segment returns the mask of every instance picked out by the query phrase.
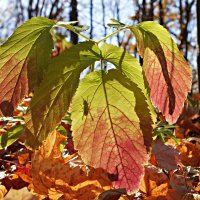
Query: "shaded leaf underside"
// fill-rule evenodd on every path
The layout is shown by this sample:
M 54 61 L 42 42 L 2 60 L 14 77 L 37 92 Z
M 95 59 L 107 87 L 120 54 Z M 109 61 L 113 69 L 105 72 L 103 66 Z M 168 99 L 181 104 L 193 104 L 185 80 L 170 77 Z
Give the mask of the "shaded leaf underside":
M 188 93 L 190 91 L 192 80 L 192 76 L 191 69 L 181 53 L 179 51 L 176 45 L 165 28 L 154 22 L 142 22 L 136 27 L 130 29 L 135 33 L 138 44 L 138 49 L 140 54 L 144 60 L 144 71 L 151 91 L 150 96 L 152 102 L 154 106 L 158 108 L 160 112 L 162 112 L 166 119 L 170 123 L 175 123 L 177 120 L 181 112 Z
M 144 172 L 143 165 L 147 163 L 148 158 L 144 144 L 143 136 L 140 119 L 142 115 L 150 116 L 145 99 L 140 89 L 117 70 L 109 70 L 107 74 L 103 71 L 93 72 L 86 76 L 81 82 L 72 103 L 72 128 L 75 145 L 85 163 L 94 167 L 100 167 L 107 170 L 111 174 L 114 179 L 114 186 L 117 188 L 121 187 L 126 189 L 129 194 L 134 192 L 138 189 L 141 178 Z M 88 107 L 87 115 L 84 111 L 85 110 L 83 101 L 87 101 Z M 146 121 L 147 125 L 151 125 L 151 121 Z
M 37 148 L 41 143 L 46 138 L 48 134 L 54 130 L 66 113 L 70 104 L 72 98 L 78 86 L 80 73 L 87 67 L 92 64 L 99 59 L 98 55 L 100 55 L 98 46 L 92 42 L 84 42 L 72 47 L 61 54 L 57 57 L 53 59 L 49 66 L 49 70 L 45 78 L 40 87 L 36 90 L 33 98 L 30 104 L 30 108 L 27 116 L 25 120 L 27 124 L 26 132 L 27 136 L 27 145 L 33 148 Z
M 54 22 L 45 18 L 40 17 L 36 18 L 33 18 L 25 23 L 17 29 L 13 34 L 0 48 L 0 115 L 6 115 L 4 116 L 12 115 L 14 110 L 28 92 L 33 90 L 35 86 L 39 85 L 43 77 L 49 61 L 52 48 L 53 48 L 53 42 L 51 36 L 49 32 L 51 28 L 54 24 Z

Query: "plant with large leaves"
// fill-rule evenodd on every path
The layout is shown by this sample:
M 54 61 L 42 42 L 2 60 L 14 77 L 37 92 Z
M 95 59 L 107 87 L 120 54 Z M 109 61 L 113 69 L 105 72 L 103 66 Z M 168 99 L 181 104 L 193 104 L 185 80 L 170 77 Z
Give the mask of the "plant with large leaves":
M 165 115 L 167 122 L 174 123 L 178 118 L 191 85 L 191 70 L 166 30 L 156 22 L 144 22 L 134 26 L 125 25 L 115 20 L 109 25 L 119 29 L 96 43 L 79 32 L 84 30 L 88 27 L 80 26 L 74 26 L 74 22 L 70 23 L 59 22 L 55 23 L 45 18 L 33 18 L 18 28 L 15 32 L 0 48 L 0 86 L 1 90 L 0 97 L 1 114 L 10 115 L 27 93 L 34 90 L 34 95 L 31 101 L 28 112 L 25 118 L 25 132 L 27 136 L 26 145 L 32 148 L 38 148 L 51 132 L 53 132 L 71 105 L 73 138 L 75 146 L 85 163 L 94 167 L 106 169 L 111 175 L 115 188 L 125 188 L 129 194 L 134 193 L 139 188 L 140 180 L 144 173 L 144 166 L 148 160 L 147 151 L 151 145 L 152 139 L 152 126 L 156 118 L 152 103 Z M 54 58 L 50 58 L 53 41 L 51 36 L 54 27 L 62 26 L 74 32 L 88 40 L 72 47 Z M 139 53 L 144 60 L 144 67 L 142 68 L 136 59 L 119 47 L 105 43 L 99 48 L 100 43 L 125 28 L 129 29 L 135 34 L 138 44 Z M 91 65 L 90 73 L 79 82 L 81 72 Z M 104 70 L 104 61 L 113 64 L 113 69 Z M 100 61 L 100 70 L 94 70 L 95 61 Z M 148 92 L 150 90 L 150 99 Z

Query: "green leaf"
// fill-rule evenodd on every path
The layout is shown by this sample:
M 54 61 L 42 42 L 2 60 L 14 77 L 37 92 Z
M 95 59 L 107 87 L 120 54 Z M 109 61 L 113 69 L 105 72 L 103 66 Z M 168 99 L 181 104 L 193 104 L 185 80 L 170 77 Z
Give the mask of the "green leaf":
M 77 32 L 81 32 L 85 31 L 89 29 L 89 26 L 81 25 L 76 25 L 75 27 L 74 25 L 74 28 Z
M 54 22 L 46 18 L 38 17 L 30 20 L 26 22 L 18 28 L 15 31 L 9 38 L 0 48 L 0 111 L 0 115 L 6 115 L 4 116 L 12 115 L 14 110 L 24 97 L 37 86 L 38 86 L 43 78 L 47 68 L 50 57 L 51 51 L 53 47 L 53 41 L 51 37 L 50 30 L 54 24 Z
M 117 24 L 121 24 L 126 25 L 113 18 L 109 19 L 114 23 Z
M 124 25 L 112 23 L 108 23 L 110 24 L 106 24 L 110 27 L 115 28 L 119 28 L 124 27 Z
M 112 18 L 110 19 L 113 23 L 106 24 L 110 27 L 115 28 L 120 28 L 126 26 L 124 23 L 122 23 L 115 19 Z
M 143 75 L 142 69 L 138 61 L 132 56 L 126 52 L 121 48 L 108 44 L 105 43 L 102 47 L 102 56 L 104 60 L 113 64 L 118 69 L 127 77 L 140 88 L 140 89 L 144 96 L 143 97 L 147 103 L 151 114 L 151 117 L 154 122 L 156 121 L 156 115 L 154 111 L 154 109 L 151 103 L 149 98 L 146 84 L 145 79 Z M 142 120 L 141 121 L 145 130 L 144 129 L 145 139 L 145 145 L 150 146 L 151 146 L 152 137 L 151 136 L 151 131 L 150 133 L 151 128 L 147 127 L 145 124 L 146 121 L 152 121 L 148 118 L 149 117 L 144 115 Z
M 130 194 L 136 191 L 139 187 L 140 179 L 144 173 L 143 165 L 147 163 L 148 159 L 143 137 L 144 125 L 149 128 L 149 135 L 151 135 L 152 123 L 148 107 L 143 94 L 136 84 L 132 82 L 117 69 L 112 69 L 107 72 L 102 71 L 93 72 L 86 76 L 81 82 L 73 99 L 72 106 L 72 129 L 75 148 L 79 150 L 79 153 L 85 163 L 96 168 L 100 167 L 117 177 L 113 184 L 117 188 L 126 188 L 128 193 Z M 85 105 L 84 101 L 87 101 L 88 109 L 85 114 Z M 142 116 L 146 116 L 147 121 L 142 121 L 146 119 Z
M 130 28 L 135 35 L 138 43 L 139 54 L 143 57 L 144 61 L 144 71 L 151 90 L 150 95 L 151 100 L 154 106 L 158 108 L 160 112 L 162 112 L 166 119 L 170 123 L 175 123 L 177 120 L 181 112 L 188 93 L 190 91 L 192 80 L 192 73 L 191 68 L 182 55 L 179 51 L 177 46 L 172 39 L 169 34 L 167 30 L 160 25 L 154 22 L 143 22 L 136 26 L 131 26 Z
M 65 28 L 69 30 L 75 32 L 79 32 L 77 33 L 85 31 L 89 29 L 89 26 L 81 25 L 74 25 L 79 21 L 70 22 L 66 22 L 61 21 L 57 22 L 56 26 L 64 27 Z
M 2 149 L 9 146 L 15 142 L 22 134 L 24 131 L 24 126 L 22 125 L 18 125 L 11 127 L 6 133 L 2 133 L 4 134 L 0 136 L 0 149 Z
M 54 130 L 58 124 L 67 112 L 69 105 L 78 85 L 80 73 L 87 67 L 92 64 L 97 60 L 99 60 L 100 55 L 100 51 L 98 47 L 95 43 L 91 42 L 84 42 L 79 44 L 72 47 L 61 54 L 57 57 L 53 59 L 49 66 L 49 70 L 45 78 L 40 87 L 36 90 L 33 98 L 31 101 L 29 111 L 27 116 L 25 120 L 27 124 L 26 132 L 27 134 L 27 145 L 33 148 L 37 148 L 50 132 Z

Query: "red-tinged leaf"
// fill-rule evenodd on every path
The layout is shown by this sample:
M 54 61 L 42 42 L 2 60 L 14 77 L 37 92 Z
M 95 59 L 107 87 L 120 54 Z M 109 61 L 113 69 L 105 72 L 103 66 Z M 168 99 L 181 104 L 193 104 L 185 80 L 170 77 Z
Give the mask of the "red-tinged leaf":
M 0 115 L 6 115 L 4 116 L 12 115 L 14 110 L 17 106 L 28 93 L 28 92 L 32 91 L 35 86 L 39 85 L 43 77 L 47 67 L 53 45 L 53 41 L 49 32 L 54 23 L 52 20 L 45 18 L 37 17 L 39 18 L 33 18 L 25 23 L 17 29 L 13 34 L 0 48 Z
M 147 147 L 151 147 L 152 143 L 152 138 L 151 129 L 152 128 L 147 126 L 146 121 L 152 120 L 155 123 L 157 120 L 157 115 L 155 112 L 149 97 L 148 84 L 143 74 L 142 68 L 139 63 L 138 60 L 126 52 L 122 48 L 112 45 L 104 43 L 101 48 L 102 52 L 102 56 L 105 61 L 112 63 L 115 67 L 121 71 L 121 73 L 125 75 L 128 79 L 139 87 L 141 91 L 144 94 L 145 98 L 146 103 L 147 101 L 149 111 L 152 119 L 149 119 L 149 115 L 142 115 L 141 122 L 141 128 L 143 129 L 144 139 L 145 144 Z
M 137 41 L 139 44 L 138 46 L 140 55 L 144 58 L 144 71 L 151 90 L 150 95 L 151 100 L 154 106 L 158 108 L 160 112 L 162 112 L 166 119 L 170 123 L 175 123 L 180 115 L 185 101 L 188 93 L 190 90 L 192 81 L 192 77 L 191 68 L 182 55 L 179 51 L 176 45 L 168 33 L 166 29 L 154 22 L 142 22 L 136 27 L 131 27 L 131 30 L 135 33 Z
M 190 91 L 191 83 L 190 69 L 186 61 L 181 61 L 181 57 L 180 54 L 175 56 L 166 50 L 164 54 L 165 54 L 166 60 L 164 57 L 156 55 L 153 51 L 148 48 L 145 50 L 144 65 L 144 69 L 147 80 L 151 89 L 150 97 L 154 106 L 158 107 L 159 109 L 164 115 L 166 119 L 169 123 L 175 123 L 180 115 L 182 111 L 188 92 Z M 161 68 L 160 65 L 161 61 L 166 68 Z
M 148 116 L 148 119 L 151 119 L 147 104 L 145 100 L 145 96 L 139 88 L 117 70 L 109 70 L 107 74 L 103 71 L 94 72 L 89 74 L 82 80 L 73 100 L 72 105 L 72 126 L 75 148 L 78 149 L 81 156 L 85 163 L 96 168 L 102 168 L 108 171 L 108 172 L 114 181 L 114 186 L 117 188 L 125 188 L 129 194 L 134 193 L 139 188 L 140 180 L 144 173 L 143 165 L 147 163 L 148 159 L 146 148 L 144 144 L 143 133 L 141 126 L 141 120 L 143 115 Z M 149 128 L 149 134 L 151 134 L 151 126 L 152 120 L 144 121 Z

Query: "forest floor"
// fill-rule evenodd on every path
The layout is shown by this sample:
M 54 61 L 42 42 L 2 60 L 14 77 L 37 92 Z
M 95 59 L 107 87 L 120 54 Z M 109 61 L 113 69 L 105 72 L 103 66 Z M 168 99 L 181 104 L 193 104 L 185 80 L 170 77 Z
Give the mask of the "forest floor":
M 16 127 L 23 125 L 23 116 L 30 100 L 28 97 L 18 108 L 15 113 L 15 116 L 11 118 L 1 118 L 0 123 L 1 146 L 9 146 L 0 150 L 0 199 L 11 200 L 53 199 L 86 200 L 91 200 L 95 199 L 104 200 L 131 200 L 135 199 L 158 200 L 175 200 L 200 199 L 200 112 L 199 108 L 200 98 L 200 94 L 196 94 L 193 99 L 194 104 L 188 103 L 176 124 L 168 130 L 168 126 L 162 125 L 157 129 L 157 133 L 154 138 L 153 146 L 150 155 L 149 163 L 145 168 L 145 174 L 141 182 L 139 191 L 136 194 L 128 196 L 124 189 L 113 189 L 111 180 L 111 176 L 101 169 L 95 169 L 85 165 L 74 148 L 70 128 L 70 122 L 63 120 L 57 130 L 49 136 L 39 150 L 33 152 L 24 146 L 25 135 L 21 134 L 19 140 L 16 131 Z M 165 140 L 165 142 L 157 139 L 159 138 Z M 162 122 L 162 116 L 160 116 L 160 122 Z M 12 135 L 6 135 L 7 131 Z

